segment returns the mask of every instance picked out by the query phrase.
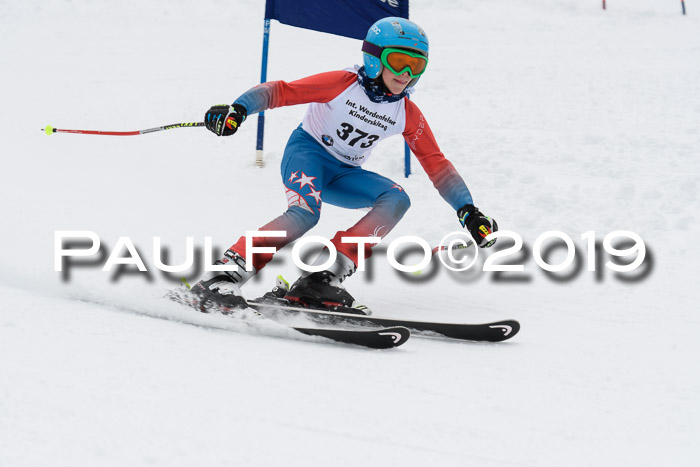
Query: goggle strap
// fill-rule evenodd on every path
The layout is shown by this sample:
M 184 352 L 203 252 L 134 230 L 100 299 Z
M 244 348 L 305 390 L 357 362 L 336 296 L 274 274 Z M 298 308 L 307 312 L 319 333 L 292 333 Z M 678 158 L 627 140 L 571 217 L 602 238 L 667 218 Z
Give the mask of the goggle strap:
M 382 54 L 383 48 L 376 45 L 372 43 L 367 41 L 363 41 L 362 51 L 368 54 L 377 58 L 380 58 Z

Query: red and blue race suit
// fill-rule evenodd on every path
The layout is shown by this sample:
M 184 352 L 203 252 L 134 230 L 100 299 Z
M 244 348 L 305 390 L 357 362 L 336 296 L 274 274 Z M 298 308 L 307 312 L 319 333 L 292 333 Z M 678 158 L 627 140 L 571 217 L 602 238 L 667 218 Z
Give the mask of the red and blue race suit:
M 281 167 L 281 174 L 289 205 L 286 212 L 258 230 L 286 231 L 286 237 L 256 237 L 251 244 L 257 247 L 274 247 L 278 250 L 302 236 L 318 222 L 323 202 L 346 208 L 371 208 L 370 212 L 349 229 L 337 233 L 332 241 L 337 250 L 357 263 L 358 251 L 357 243 L 342 243 L 341 237 L 384 237 L 392 230 L 410 206 L 410 199 L 401 186 L 385 177 L 360 167 L 369 157 L 373 148 L 384 138 L 401 133 L 441 196 L 456 210 L 473 200 L 462 178 L 440 150 L 425 118 L 417 106 L 406 97 L 388 102 L 376 102 L 370 99 L 359 81 L 357 71 L 334 71 L 311 76 L 292 82 L 277 81 L 264 83 L 249 90 L 234 102 L 246 108 L 249 115 L 277 107 L 309 103 L 303 122 L 292 134 L 285 149 Z M 258 271 L 272 259 L 272 254 L 254 254 L 251 262 Z M 246 258 L 245 236 L 230 248 Z M 372 244 L 365 244 L 364 258 L 370 257 Z

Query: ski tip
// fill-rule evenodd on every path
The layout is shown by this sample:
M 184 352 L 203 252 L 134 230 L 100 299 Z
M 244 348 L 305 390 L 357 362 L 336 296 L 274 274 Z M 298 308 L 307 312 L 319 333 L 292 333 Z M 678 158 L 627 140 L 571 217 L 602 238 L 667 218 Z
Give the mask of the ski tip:
M 493 342 L 497 342 L 509 339 L 514 336 L 519 332 L 520 328 L 520 323 L 515 320 L 507 320 L 505 321 L 496 322 L 488 324 L 488 327 L 498 332 L 497 338 L 489 339 Z
M 56 131 L 56 129 L 49 125 L 48 125 L 41 131 L 43 131 L 48 135 L 50 135 Z
M 293 329 L 307 335 L 324 337 L 338 342 L 376 349 L 388 349 L 400 346 L 406 342 L 410 337 L 410 330 L 404 327 L 398 326 L 394 327 L 375 329 L 355 329 L 321 328 L 304 328 L 294 327 Z
M 397 347 L 405 343 L 411 336 L 410 331 L 408 328 L 401 326 L 395 326 L 397 327 L 386 328 L 376 331 L 377 335 L 382 336 L 388 336 L 389 339 L 391 339 L 391 344 L 388 348 Z

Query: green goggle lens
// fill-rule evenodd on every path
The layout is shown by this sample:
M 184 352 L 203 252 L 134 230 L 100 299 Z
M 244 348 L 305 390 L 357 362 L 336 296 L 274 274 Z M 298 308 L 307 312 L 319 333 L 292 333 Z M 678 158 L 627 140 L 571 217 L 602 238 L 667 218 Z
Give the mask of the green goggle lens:
M 411 78 L 416 78 L 423 74 L 427 66 L 428 60 L 426 57 L 420 54 L 401 49 L 387 48 L 383 50 L 380 58 L 383 65 L 396 75 L 400 75 L 407 71 Z

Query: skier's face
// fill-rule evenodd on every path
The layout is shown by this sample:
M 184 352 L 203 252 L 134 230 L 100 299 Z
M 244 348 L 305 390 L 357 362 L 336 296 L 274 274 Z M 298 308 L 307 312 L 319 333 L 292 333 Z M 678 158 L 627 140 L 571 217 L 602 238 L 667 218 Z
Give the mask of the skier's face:
M 399 94 L 404 91 L 404 90 L 411 80 L 411 78 L 408 72 L 404 72 L 404 73 L 400 75 L 396 75 L 384 66 L 381 77 L 387 89 L 393 94 Z

